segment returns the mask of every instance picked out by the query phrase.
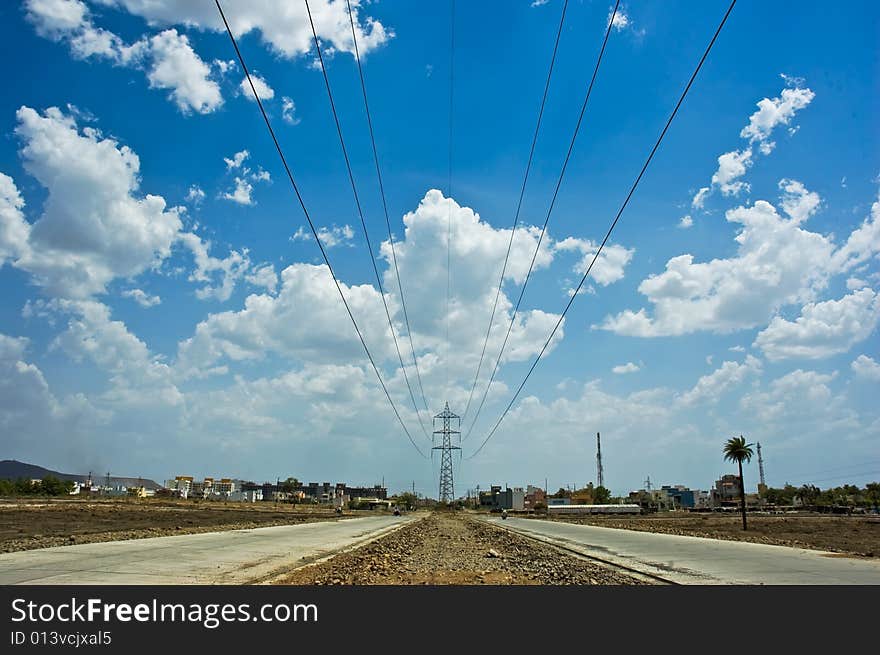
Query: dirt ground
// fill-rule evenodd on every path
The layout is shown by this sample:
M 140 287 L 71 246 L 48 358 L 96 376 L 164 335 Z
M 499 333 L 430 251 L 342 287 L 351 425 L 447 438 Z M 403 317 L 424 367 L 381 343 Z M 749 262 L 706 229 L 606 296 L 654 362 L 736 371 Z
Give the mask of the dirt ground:
M 276 506 L 271 502 L 249 504 L 202 501 L 144 500 L 29 500 L 0 501 L 0 553 L 80 543 L 86 543 L 259 527 L 338 519 L 333 510 L 282 504 Z M 353 516 L 353 512 L 347 512 L 342 518 Z
M 748 514 L 747 519 L 748 531 L 742 531 L 741 515 L 696 514 L 685 513 L 635 517 L 555 517 L 551 519 L 615 528 L 704 537 L 797 547 L 868 557 L 880 557 L 880 517 L 855 516 L 800 515 L 774 516 Z
M 278 584 L 305 585 L 556 585 L 645 584 L 639 580 L 616 571 L 562 553 L 554 549 L 485 524 L 463 513 L 438 512 L 404 527 L 390 535 L 348 553 L 343 553 L 325 562 L 300 569 L 282 580 Z

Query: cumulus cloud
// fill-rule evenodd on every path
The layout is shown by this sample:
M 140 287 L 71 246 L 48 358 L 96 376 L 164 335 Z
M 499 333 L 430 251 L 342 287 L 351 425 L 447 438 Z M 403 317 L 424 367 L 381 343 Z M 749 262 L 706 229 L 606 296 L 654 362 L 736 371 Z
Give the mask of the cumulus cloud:
M 26 0 L 27 18 L 33 23 L 38 34 L 52 40 L 67 43 L 74 57 L 81 59 L 96 57 L 107 59 L 114 65 L 131 67 L 145 71 L 150 88 L 170 90 L 169 99 L 185 114 L 194 113 L 205 114 L 213 112 L 221 106 L 223 101 L 219 86 L 212 76 L 211 68 L 194 51 L 187 36 L 171 28 L 128 45 L 117 35 L 94 25 L 88 7 L 79 0 Z
M 256 30 L 262 39 L 276 54 L 290 58 L 307 54 L 313 46 L 311 30 L 304 3 L 260 2 L 239 3 L 226 17 L 236 38 Z M 191 28 L 222 32 L 224 27 L 213 4 L 178 0 L 98 0 L 104 4 L 120 7 L 157 25 L 181 25 Z M 319 39 L 330 44 L 335 51 L 354 54 L 354 46 L 346 3 L 332 0 L 311 0 L 310 7 Z M 363 56 L 381 46 L 394 36 L 393 31 L 371 16 L 364 16 L 362 0 L 351 0 L 359 52 Z
M 710 186 L 700 188 L 692 200 L 692 208 L 703 209 L 706 200 L 714 189 L 719 189 L 724 196 L 732 196 L 751 189 L 749 184 L 741 179 L 754 162 L 754 146 L 762 155 L 769 155 L 776 144 L 768 139 L 779 125 L 788 125 L 798 111 L 808 106 L 815 96 L 813 91 L 804 86 L 804 80 L 783 76 L 787 84 L 797 86 L 784 89 L 779 97 L 771 99 L 765 98 L 757 103 L 759 110 L 750 116 L 749 124 L 741 130 L 740 136 L 749 141 L 749 147 L 726 152 L 718 157 L 718 169 L 713 175 Z
M 749 139 L 750 143 L 766 141 L 778 125 L 789 125 L 796 112 L 808 106 L 815 97 L 815 93 L 808 88 L 800 88 L 804 81 L 789 78 L 785 81 L 790 81 L 798 85 L 793 88 L 784 88 L 779 97 L 771 99 L 765 98 L 757 103 L 758 110 L 750 116 L 749 124 L 742 129 L 740 136 Z
M 231 251 L 227 257 L 221 259 L 210 255 L 211 241 L 205 242 L 196 235 L 191 233 L 184 233 L 179 236 L 180 242 L 192 253 L 196 266 L 189 276 L 189 280 L 195 282 L 204 284 L 196 291 L 196 295 L 200 300 L 212 299 L 223 302 L 230 298 L 237 281 L 247 273 L 251 264 L 246 248 L 239 251 Z
M 169 97 L 185 115 L 192 111 L 202 114 L 211 113 L 222 104 L 222 98 L 218 84 L 210 78 L 211 72 L 210 67 L 198 57 L 190 45 L 186 35 L 178 34 L 175 29 L 168 29 L 149 39 L 149 51 L 152 59 L 147 71 L 147 76 L 151 88 L 170 89 Z
M 271 293 L 275 293 L 278 282 L 278 277 L 273 267 L 270 263 L 253 268 L 251 273 L 247 274 L 244 278 L 252 285 L 265 288 Z
M 784 205 L 791 214 L 787 220 L 768 202 L 760 200 L 749 206 L 736 207 L 726 213 L 727 221 L 741 226 L 736 238 L 738 249 L 735 256 L 697 263 L 689 253 L 668 259 L 665 271 L 642 281 L 638 289 L 654 305 L 654 315 L 650 316 L 644 308 L 637 311 L 628 310 L 606 318 L 601 327 L 624 335 L 648 337 L 686 334 L 702 330 L 725 332 L 763 325 L 783 306 L 814 301 L 831 277 L 845 272 L 866 261 L 880 250 L 880 204 L 874 202 L 871 215 L 838 248 L 830 237 L 806 229 L 801 225 L 819 205 L 818 196 L 807 191 L 800 183 L 784 179 L 783 187 L 787 194 Z
M 867 287 L 839 299 L 807 304 L 803 307 L 800 315 L 795 321 L 789 321 L 779 316 L 774 317 L 768 326 L 757 335 L 754 345 L 760 348 L 766 357 L 772 361 L 795 358 L 818 359 L 845 352 L 868 337 L 874 330 L 880 320 L 880 296 Z
M 689 228 L 693 226 L 693 218 L 689 215 L 684 215 L 680 220 L 678 224 L 679 228 L 685 229 Z
M 760 360 L 752 356 L 748 355 L 743 363 L 731 361 L 726 361 L 717 369 L 711 373 L 700 378 L 692 389 L 680 395 L 677 400 L 683 405 L 692 405 L 698 402 L 707 402 L 712 403 L 717 402 L 722 394 L 739 385 L 751 376 L 760 375 L 762 368 Z
M 121 296 L 131 298 L 141 306 L 147 308 L 161 304 L 161 298 L 156 295 L 150 295 L 140 289 L 130 289 L 122 292 Z
M 27 106 L 17 111 L 18 124 L 14 132 L 22 141 L 21 153 L 25 167 L 48 191 L 42 214 L 31 226 L 18 219 L 9 209 L 20 210 L 21 206 L 9 187 L 10 180 L 0 181 L 0 213 L 4 228 L 0 235 L 0 251 L 14 254 L 13 265 L 30 273 L 35 282 L 52 294 L 80 298 L 104 291 L 108 282 L 117 277 L 133 277 L 168 257 L 181 225 L 179 208 L 168 208 L 163 197 L 148 194 L 140 196 L 140 160 L 132 150 L 92 128 L 78 129 L 74 119 L 53 107 L 41 114 Z
M 233 178 L 233 187 L 219 196 L 222 198 L 246 206 L 255 204 L 253 197 L 254 186 L 250 182 L 271 182 L 271 175 L 260 167 L 255 172 L 243 163 L 251 156 L 247 149 L 235 153 L 231 158 L 223 158 L 227 171 L 235 171 L 239 174 Z
M 623 365 L 614 366 L 611 371 L 615 374 L 624 374 L 631 373 L 639 371 L 641 367 L 639 365 L 632 362 L 629 362 Z
M 234 177 L 234 188 L 230 191 L 224 192 L 221 197 L 241 205 L 254 205 L 252 197 L 253 185 L 244 178 L 238 177 Z
M 252 73 L 250 77 L 254 88 L 252 89 L 247 77 L 243 78 L 239 86 L 239 91 L 244 97 L 253 102 L 256 102 L 253 92 L 255 89 L 258 96 L 261 101 L 271 100 L 275 94 L 274 90 L 265 79 L 256 74 Z
M 332 248 L 341 245 L 346 245 L 351 246 L 354 235 L 354 229 L 347 224 L 340 227 L 335 225 L 328 227 L 322 226 L 317 229 L 317 233 L 322 245 L 326 248 Z M 297 230 L 290 238 L 291 241 L 308 241 L 312 239 L 312 232 L 301 225 Z
M 872 381 L 880 381 L 880 364 L 870 357 L 863 354 L 857 357 L 851 364 L 851 369 L 857 377 L 866 379 Z
M 622 279 L 627 265 L 629 264 L 635 251 L 616 244 L 611 244 L 603 248 L 590 273 L 590 278 L 603 286 L 607 286 Z M 573 270 L 583 275 L 598 251 L 598 244 L 590 240 L 568 237 L 554 244 L 554 252 L 576 251 L 583 255 Z
M 747 167 L 751 165 L 752 152 L 750 148 L 742 151 L 734 151 L 722 154 L 718 159 L 718 169 L 712 178 L 712 185 L 720 189 L 723 195 L 734 195 L 749 189 L 749 185 L 739 179 L 745 174 Z
M 20 152 L 25 169 L 48 190 L 41 214 L 31 225 L 23 218 L 23 201 L 13 180 L 0 172 L 0 265 L 7 263 L 31 274 L 31 280 L 50 296 L 72 299 L 85 299 L 105 292 L 108 284 L 116 278 L 134 278 L 148 270 L 157 269 L 171 256 L 174 245 L 182 243 L 194 254 L 197 266 L 189 279 L 210 284 L 213 275 L 223 276 L 218 287 L 208 284 L 197 291 L 198 297 L 228 299 L 236 280 L 244 274 L 250 264 L 246 252 L 233 252 L 222 260 L 209 254 L 210 246 L 194 234 L 182 232 L 181 207 L 168 208 L 162 196 L 140 193 L 140 160 L 135 151 L 91 127 L 78 128 L 75 118 L 53 107 L 42 113 L 25 106 L 17 111 L 18 124 L 14 131 L 22 143 Z

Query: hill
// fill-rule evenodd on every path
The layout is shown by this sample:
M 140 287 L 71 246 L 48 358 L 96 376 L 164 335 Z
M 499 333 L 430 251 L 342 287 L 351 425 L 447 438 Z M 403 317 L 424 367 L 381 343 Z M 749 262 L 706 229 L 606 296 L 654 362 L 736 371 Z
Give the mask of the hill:
M 44 467 L 15 460 L 1 460 L 0 465 L 0 479 L 14 480 L 20 478 L 41 479 L 47 476 L 53 476 L 59 479 L 86 482 L 89 475 L 63 473 L 51 470 Z M 110 486 L 136 486 L 140 484 L 149 489 L 157 489 L 161 486 L 151 479 L 131 477 L 110 476 Z M 106 484 L 106 475 L 93 474 L 93 483 L 101 485 Z

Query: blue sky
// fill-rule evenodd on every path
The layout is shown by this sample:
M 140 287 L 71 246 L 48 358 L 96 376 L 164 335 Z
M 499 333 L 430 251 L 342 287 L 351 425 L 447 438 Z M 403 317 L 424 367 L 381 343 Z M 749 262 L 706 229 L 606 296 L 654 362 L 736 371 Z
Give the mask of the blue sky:
M 32 0 L 0 7 L 5 42 L 20 55 L 0 97 L 0 427 L 1 455 L 69 471 L 100 470 L 165 479 L 176 474 L 371 482 L 436 494 L 437 463 L 420 458 L 399 427 L 369 367 L 253 101 L 240 88 L 244 76 L 212 4 L 170 0 Z M 707 487 L 727 467 L 719 457 L 722 441 L 740 433 L 763 446 L 769 485 L 863 483 L 880 476 L 880 416 L 877 411 L 880 250 L 877 6 L 867 1 L 833 13 L 817 3 L 794 7 L 740 0 L 593 274 L 515 407 L 479 455 L 456 466 L 456 492 L 496 483 L 578 485 L 595 480 L 595 432 L 602 432 L 606 481 L 616 494 L 652 482 Z M 448 399 L 453 411 L 464 411 L 500 272 L 563 2 L 456 3 L 452 195 L 447 188 L 450 60 L 449 3 L 356 2 L 358 36 L 413 339 L 431 415 Z M 598 78 L 505 358 L 464 454 L 472 453 L 508 402 L 577 283 L 728 4 L 716 2 L 621 3 Z M 427 448 L 397 360 L 346 173 L 303 4 L 224 2 L 224 6 L 299 185 L 347 296 L 413 438 Z M 504 336 L 610 15 L 610 2 L 570 1 L 500 308 L 477 389 L 480 394 Z M 345 2 L 311 1 L 367 224 L 405 360 L 411 359 L 376 180 Z M 446 234 L 453 225 L 451 343 L 446 342 Z

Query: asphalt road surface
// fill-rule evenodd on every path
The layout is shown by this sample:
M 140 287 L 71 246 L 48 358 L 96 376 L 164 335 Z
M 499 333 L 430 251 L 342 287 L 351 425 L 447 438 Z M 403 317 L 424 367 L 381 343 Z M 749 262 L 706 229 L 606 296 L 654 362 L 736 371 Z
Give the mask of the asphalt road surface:
M 880 584 L 880 561 L 841 556 L 837 554 L 779 546 L 644 532 L 513 517 L 502 519 L 492 517 L 489 522 L 525 535 L 532 536 L 608 562 L 660 577 L 679 584 L 828 585 Z
M 262 581 L 299 564 L 304 564 L 385 534 L 413 518 L 409 516 L 378 516 L 370 517 L 241 530 L 74 545 L 0 554 L 0 584 L 244 584 Z

